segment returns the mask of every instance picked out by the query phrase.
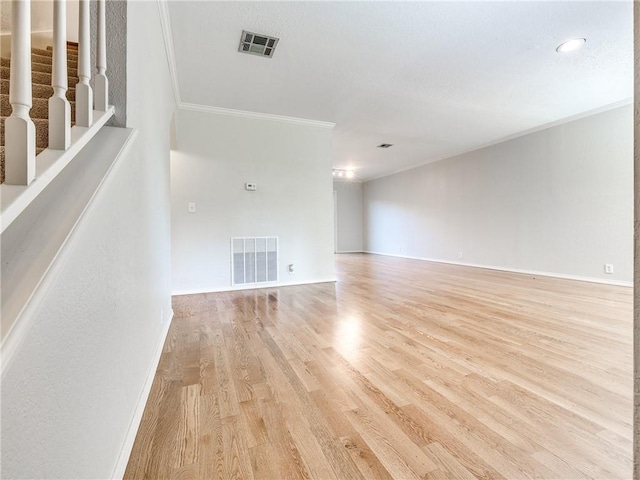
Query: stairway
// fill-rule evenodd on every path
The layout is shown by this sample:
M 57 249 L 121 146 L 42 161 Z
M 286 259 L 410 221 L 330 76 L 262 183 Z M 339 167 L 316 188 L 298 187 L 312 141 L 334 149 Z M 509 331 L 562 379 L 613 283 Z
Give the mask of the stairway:
M 32 48 L 32 107 L 30 111 L 31 118 L 35 125 L 36 133 L 36 155 L 48 147 L 48 100 L 53 94 L 53 89 L 51 85 L 52 65 L 52 50 L 50 46 L 46 50 Z M 11 60 L 7 58 L 0 58 L 0 183 L 4 183 L 5 177 L 5 118 L 11 115 L 12 109 L 9 100 L 9 89 Z M 76 44 L 68 44 L 67 50 L 68 82 L 67 98 L 71 105 L 71 124 L 75 125 L 75 86 L 78 82 L 77 71 L 78 52 Z

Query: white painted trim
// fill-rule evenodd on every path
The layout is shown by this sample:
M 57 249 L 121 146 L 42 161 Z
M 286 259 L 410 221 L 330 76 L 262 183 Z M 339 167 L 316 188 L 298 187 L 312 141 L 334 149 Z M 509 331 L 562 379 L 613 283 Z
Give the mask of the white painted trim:
M 223 115 L 264 120 L 268 120 L 287 123 L 309 126 L 331 129 L 335 127 L 335 123 L 329 122 L 276 115 L 263 113 L 238 110 L 194 104 L 182 102 L 178 105 L 179 109 L 204 113 Z
M 353 178 L 337 177 L 333 177 L 333 180 L 335 184 L 337 182 L 342 183 L 363 183 L 363 180 L 358 178 L 354 176 Z M 333 167 L 335 168 L 342 169 L 338 167 L 337 167 Z M 357 175 L 357 172 L 354 172 L 355 175 Z
M 333 215 L 334 237 L 334 253 L 338 253 L 337 249 L 338 245 L 338 192 L 335 190 L 333 190 Z
M 569 123 L 601 113 L 628 105 L 633 104 L 633 96 L 620 101 L 570 116 L 510 135 L 495 140 L 453 153 L 431 159 L 387 173 L 364 179 L 360 182 L 365 183 L 390 176 L 430 164 L 449 159 L 472 152 L 480 150 L 502 143 L 545 130 L 551 128 Z
M 579 281 L 602 284 L 615 286 L 630 287 L 634 286 L 632 281 L 609 280 L 593 277 L 588 277 L 540 271 L 517 269 L 468 263 L 418 257 L 377 252 L 365 250 L 361 253 L 364 253 L 391 257 L 425 261 L 461 266 L 501 271 L 512 273 L 549 277 L 562 279 Z
M 351 250 L 349 251 L 336 251 L 335 254 L 348 254 L 365 253 L 369 253 L 362 250 Z
M 0 232 L 4 232 L 9 225 L 19 216 L 76 156 L 84 146 L 86 146 L 99 130 L 114 115 L 114 107 L 110 106 L 107 112 L 93 111 L 94 123 L 89 128 L 74 126 L 71 130 L 71 145 L 67 151 L 46 149 L 36 157 L 36 179 L 28 186 L 0 184 L 0 224 L 1 228 Z
M 99 184 L 56 254 L 31 295 L 27 300 L 9 330 L 5 335 L 0 346 L 0 373 L 3 378 L 15 354 L 26 338 L 31 328 L 35 312 L 56 281 L 61 269 L 66 263 L 77 242 L 82 229 L 81 224 L 86 217 L 91 216 L 96 208 L 96 199 L 105 189 L 112 180 L 114 172 L 124 163 L 123 161 L 138 135 L 137 131 L 133 131 L 122 148 Z
M 49 33 L 53 36 L 53 29 L 45 29 L 43 30 L 33 30 L 31 31 L 31 35 L 38 34 L 42 34 Z M 11 36 L 12 32 L 10 31 L 2 31 L 1 33 L 0 31 L 0 36 Z
M 174 313 L 171 309 L 169 318 L 163 319 L 163 330 L 158 343 L 146 377 L 145 383 L 137 401 L 120 453 L 112 474 L 110 478 L 119 480 L 123 478 L 127 467 L 134 443 L 143 415 L 150 393 L 169 330 Z
M 171 26 L 169 9 L 168 4 L 168 0 L 157 0 L 160 17 L 161 26 L 163 35 L 166 55 L 168 65 L 172 82 L 172 87 L 176 104 L 180 104 L 181 100 L 175 53 Z
M 256 284 L 234 287 L 224 287 L 209 289 L 180 290 L 172 292 L 172 296 L 188 295 L 208 293 L 217 293 L 238 291 L 251 290 L 275 288 L 304 285 L 322 283 L 334 283 L 338 280 L 335 278 L 328 279 L 322 279 L 298 282 L 284 282 L 272 283 L 268 285 Z

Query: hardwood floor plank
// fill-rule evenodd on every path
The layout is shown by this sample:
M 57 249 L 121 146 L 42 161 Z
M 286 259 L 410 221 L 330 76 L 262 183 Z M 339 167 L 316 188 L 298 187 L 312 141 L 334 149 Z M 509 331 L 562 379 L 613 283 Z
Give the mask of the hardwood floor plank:
M 253 473 L 256 480 L 271 480 L 284 477 L 280 477 L 280 472 L 275 469 L 274 458 L 274 452 L 269 443 L 263 443 L 250 449 L 249 451 Z
M 181 397 L 180 399 L 181 413 L 179 421 L 179 428 L 178 437 L 180 444 L 178 457 L 176 466 L 179 467 L 197 463 L 198 459 L 199 433 L 199 408 L 200 384 L 189 384 L 181 389 Z
M 627 288 L 373 255 L 337 255 L 338 282 L 174 297 L 174 317 L 124 478 L 129 479 L 382 479 L 586 479 L 629 480 L 632 472 L 632 289 Z
M 296 479 L 307 479 L 311 478 L 307 467 L 301 456 L 298 448 L 292 438 L 286 427 L 283 412 L 275 400 L 261 401 L 261 408 L 263 415 L 269 438 L 269 444 L 272 448 L 273 456 L 270 461 L 274 464 L 279 473 L 279 478 Z
M 382 464 L 378 458 L 364 441 L 360 435 L 355 432 L 347 436 L 341 438 L 342 445 L 347 450 L 365 479 L 372 480 L 383 480 L 392 479 L 393 477 L 389 472 Z
M 199 449 L 198 453 L 199 461 L 199 475 L 201 479 L 224 478 L 223 458 L 224 446 L 223 442 L 222 425 L 219 402 L 217 395 L 201 395 L 198 400 L 199 402 Z
M 244 433 L 239 426 L 239 422 L 237 416 L 227 416 L 222 419 L 223 459 L 223 478 L 228 479 L 243 479 L 250 480 L 254 478 L 249 452 Z
M 438 442 L 432 443 L 423 449 L 427 455 L 438 468 L 438 470 L 443 474 L 442 478 L 449 479 L 474 480 L 477 478 L 470 472 L 452 455 L 440 445 Z

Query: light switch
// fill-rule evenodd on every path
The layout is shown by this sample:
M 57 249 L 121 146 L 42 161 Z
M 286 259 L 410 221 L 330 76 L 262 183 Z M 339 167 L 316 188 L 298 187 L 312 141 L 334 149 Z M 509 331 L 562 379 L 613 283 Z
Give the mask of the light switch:
M 196 213 L 196 203 L 194 202 L 189 202 L 188 205 L 188 213 Z

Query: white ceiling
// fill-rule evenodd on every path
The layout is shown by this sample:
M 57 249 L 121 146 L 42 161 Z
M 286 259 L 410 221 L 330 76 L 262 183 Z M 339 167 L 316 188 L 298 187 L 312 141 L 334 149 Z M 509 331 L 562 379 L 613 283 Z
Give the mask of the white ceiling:
M 171 2 L 169 8 L 181 99 L 186 103 L 334 122 L 334 168 L 355 169 L 359 179 L 369 179 L 481 146 L 558 120 L 629 99 L 633 94 L 633 45 L 632 2 L 442 2 Z M 242 29 L 281 38 L 272 60 L 237 52 Z M 583 50 L 562 56 L 554 51 L 562 41 L 576 37 L 588 38 Z M 391 149 L 376 149 L 379 143 L 394 143 Z

